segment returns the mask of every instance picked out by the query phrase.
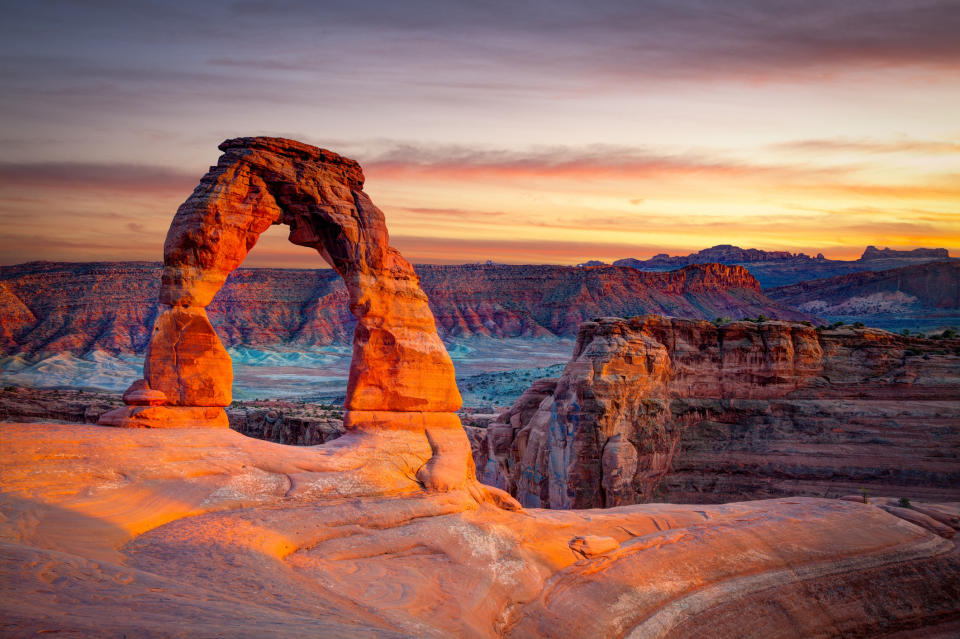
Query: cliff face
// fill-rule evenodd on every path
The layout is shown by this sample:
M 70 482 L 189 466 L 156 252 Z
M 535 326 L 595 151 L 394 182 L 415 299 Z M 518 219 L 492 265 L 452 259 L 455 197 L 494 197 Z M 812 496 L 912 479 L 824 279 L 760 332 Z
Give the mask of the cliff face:
M 785 495 L 843 495 L 867 486 L 876 494 L 960 498 L 960 355 L 953 354 L 960 340 L 920 341 L 870 329 L 818 330 L 801 324 L 737 322 L 719 327 L 707 322 L 649 316 L 628 320 L 612 318 L 582 324 L 573 356 L 558 380 L 540 380 L 490 426 L 474 452 L 481 480 L 511 492 L 526 506 L 585 508 L 657 501 L 715 502 Z
M 808 316 L 765 298 L 756 281 L 743 268 L 700 264 L 670 273 L 646 273 L 619 267 L 582 268 L 553 266 L 468 265 L 456 266 L 421 265 L 416 267 L 442 337 L 522 337 L 574 336 L 581 322 L 598 316 L 655 313 L 704 318 L 764 315 L 799 320 Z M 161 267 L 156 263 L 33 263 L 0 268 L 0 348 L 4 354 L 83 353 L 95 348 L 115 352 L 142 352 L 146 347 L 157 314 Z M 305 345 L 349 343 L 356 323 L 348 308 L 348 294 L 341 280 L 332 270 L 237 269 L 207 308 L 210 320 L 224 344 L 263 346 L 282 344 Z
M 895 312 L 897 307 L 910 305 L 938 309 L 960 310 L 960 261 L 928 263 L 876 272 L 865 272 L 809 281 L 768 290 L 768 295 L 785 304 L 809 309 L 828 314 L 845 314 L 858 309 L 865 315 L 872 310 L 876 312 Z

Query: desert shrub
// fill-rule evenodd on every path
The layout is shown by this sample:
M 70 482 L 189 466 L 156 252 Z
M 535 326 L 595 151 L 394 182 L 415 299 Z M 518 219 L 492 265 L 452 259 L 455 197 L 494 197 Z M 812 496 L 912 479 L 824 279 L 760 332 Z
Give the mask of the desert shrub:
M 807 320 L 804 320 L 800 323 L 806 326 L 811 327 L 813 326 L 813 323 Z
M 901 335 L 905 336 L 909 336 L 911 333 L 912 332 L 908 329 L 904 329 L 901 331 Z
M 945 339 L 950 339 L 956 337 L 957 333 L 954 329 L 946 329 L 941 333 L 941 337 Z
M 859 329 L 865 328 L 865 324 L 862 322 L 858 322 L 860 321 L 853 323 L 853 327 Z
M 905 351 L 907 355 L 914 356 L 918 356 L 922 354 L 922 351 L 918 349 L 914 348 L 910 348 Z
M 910 508 L 910 501 L 908 498 L 904 497 L 900 497 L 898 501 L 899 506 L 903 508 Z
M 860 491 L 861 494 L 863 499 L 863 503 L 868 504 L 870 503 L 869 500 L 870 491 L 866 488 L 861 488 Z

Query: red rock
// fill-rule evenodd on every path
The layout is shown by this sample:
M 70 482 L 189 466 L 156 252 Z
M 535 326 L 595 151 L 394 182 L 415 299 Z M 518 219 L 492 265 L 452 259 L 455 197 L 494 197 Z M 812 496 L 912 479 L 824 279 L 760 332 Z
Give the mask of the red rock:
M 168 403 L 168 399 L 162 391 L 151 389 L 145 379 L 141 379 L 135 381 L 124 393 L 122 397 L 123 402 L 129 406 L 156 406 Z
M 470 444 L 455 412 L 462 405 L 451 360 L 437 334 L 435 322 L 413 268 L 390 244 L 383 214 L 362 190 L 364 177 L 358 163 L 322 149 L 280 138 L 237 138 L 219 145 L 224 154 L 174 216 L 164 246 L 164 267 L 159 298 L 164 307 L 157 318 L 144 365 L 144 376 L 149 388 L 164 392 L 171 406 L 129 407 L 105 414 L 99 423 L 119 426 L 165 428 L 203 425 L 198 419 L 209 415 L 211 427 L 227 425 L 225 412 L 206 409 L 230 404 L 231 362 L 204 310 L 269 225 L 283 223 L 290 227 L 290 242 L 315 249 L 343 279 L 356 322 L 343 426 L 347 433 L 340 443 L 368 450 L 401 442 L 412 449 L 429 451 L 429 458 L 414 471 L 423 488 L 434 491 L 465 489 L 478 501 L 513 509 L 520 507 L 509 495 L 477 483 Z M 126 396 L 140 401 L 141 381 Z M 378 436 L 380 431 L 395 431 L 394 441 Z M 403 453 L 380 450 L 377 454 L 400 457 Z
M 488 426 L 474 453 L 481 480 L 510 492 L 527 507 L 584 508 L 664 500 L 706 503 L 797 494 L 840 495 L 865 487 L 927 501 L 960 499 L 960 461 L 941 452 L 959 447 L 960 375 L 956 356 L 930 350 L 923 359 L 909 355 L 917 340 L 873 329 L 816 330 L 811 326 L 776 321 L 733 323 L 719 326 L 701 321 L 648 316 L 630 319 L 608 318 L 582 324 L 572 359 L 558 381 L 539 382 Z
M 954 543 L 873 507 L 835 500 L 796 498 L 716 505 L 643 504 L 604 510 L 512 512 L 479 504 L 469 491 L 422 492 L 413 472 L 433 454 L 421 431 L 384 429 L 354 430 L 328 445 L 304 448 L 251 439 L 227 429 L 137 430 L 61 424 L 0 424 L 0 508 L 4 537 L 0 562 L 1 582 L 18 586 L 17 596 L 0 598 L 0 614 L 16 635 L 117 636 L 209 636 L 355 637 L 402 636 L 535 639 L 553 637 L 802 637 L 943 636 L 960 613 L 960 556 Z
M 115 409 L 104 414 L 100 418 L 97 424 L 127 428 L 193 429 L 198 428 L 229 428 L 229 422 L 225 411 L 219 407 L 150 406 L 131 405 Z
M 290 242 L 316 249 L 344 279 L 357 323 L 354 333 L 354 352 L 345 407 L 354 410 L 415 411 L 454 411 L 460 407 L 460 397 L 453 379 L 453 365 L 437 335 L 434 320 L 413 269 L 390 244 L 383 214 L 362 190 L 363 174 L 357 163 L 333 153 L 296 142 L 273 138 L 241 138 L 221 143 L 224 154 L 178 211 L 171 225 L 164 248 L 164 270 L 160 301 L 168 305 L 206 307 L 256 242 L 257 237 L 272 224 L 283 223 L 290 227 Z
M 818 314 L 853 316 L 880 313 L 899 312 L 906 306 L 914 315 L 925 309 L 928 314 L 939 310 L 960 310 L 960 261 L 944 261 L 906 266 L 877 272 L 862 272 L 803 282 L 767 290 L 770 296 L 786 304 Z
M 953 528 L 934 519 L 912 508 L 906 508 L 888 505 L 883 505 L 882 509 L 904 520 L 928 530 L 938 535 L 947 539 L 951 539 L 955 536 L 956 532 Z
M 416 265 L 421 287 L 426 294 L 441 337 L 575 337 L 582 321 L 612 315 L 628 317 L 648 313 L 706 319 L 763 315 L 795 320 L 814 318 L 768 299 L 738 266 L 708 275 L 713 267 L 695 265 L 676 273 L 646 272 L 616 267 L 579 268 L 551 265 L 465 265 Z M 92 348 L 110 352 L 143 353 L 150 339 L 163 268 L 151 263 L 104 262 L 100 263 L 36 263 L 0 267 L 0 275 L 10 295 L 0 295 L 0 331 L 7 329 L 9 341 L 0 340 L 0 353 L 38 356 L 55 352 L 82 355 Z M 225 346 L 313 345 L 350 342 L 356 320 L 349 308 L 349 294 L 341 278 L 332 269 L 238 269 L 234 271 L 206 309 L 210 320 Z
M 589 558 L 595 557 L 609 552 L 618 548 L 620 544 L 615 538 L 595 535 L 585 535 L 572 538 L 568 543 L 569 547 L 575 552 Z
M 162 310 L 155 321 L 153 335 L 145 357 L 144 375 L 149 387 L 163 392 L 171 405 L 184 406 L 226 406 L 230 404 L 233 375 L 231 360 L 210 323 L 203 308 L 189 307 L 175 307 Z

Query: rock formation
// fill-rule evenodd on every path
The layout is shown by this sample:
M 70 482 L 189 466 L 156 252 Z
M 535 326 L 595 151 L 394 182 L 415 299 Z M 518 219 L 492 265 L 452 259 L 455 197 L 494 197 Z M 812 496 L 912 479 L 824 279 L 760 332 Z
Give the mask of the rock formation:
M 839 496 L 866 487 L 874 493 L 947 500 L 960 500 L 960 340 L 923 340 L 870 329 L 821 330 L 804 324 L 737 322 L 718 326 L 707 322 L 648 316 L 628 320 L 611 318 L 582 325 L 573 357 L 558 380 L 540 380 L 488 427 L 474 449 L 480 480 L 509 492 L 527 507 L 586 508 L 658 501 L 708 503 L 799 494 Z
M 645 272 L 619 267 L 580 268 L 549 265 L 469 265 L 419 265 L 415 267 L 442 338 L 575 337 L 580 323 L 597 317 L 657 314 L 705 319 L 765 316 L 798 321 L 814 317 L 768 299 L 743 268 L 696 264 L 673 273 Z M 144 353 L 158 312 L 162 267 L 156 264 L 129 262 L 96 263 L 36 263 L 0 267 L 0 354 L 34 357 L 69 352 L 79 356 L 96 349 L 112 353 Z M 350 344 L 356 320 L 349 308 L 349 295 L 342 279 L 332 270 L 237 268 L 205 310 L 223 344 L 275 347 Z
M 944 260 L 950 258 L 948 250 L 944 248 L 917 248 L 910 250 L 897 250 L 886 247 L 881 249 L 871 245 L 866 247 L 860 259 L 864 261 L 894 258 L 905 258 L 909 259 L 918 258 L 938 260 Z
M 719 245 L 685 256 L 672 256 L 660 254 L 646 260 L 627 258 L 615 261 L 614 265 L 630 267 L 644 271 L 661 271 L 674 269 L 693 264 L 716 263 L 728 265 L 742 265 L 758 280 L 764 289 L 793 284 L 804 281 L 854 273 L 885 270 L 915 264 L 951 259 L 947 250 L 942 248 L 930 249 L 923 248 L 910 251 L 899 251 L 888 249 L 879 250 L 869 245 L 859 260 L 838 260 L 825 258 L 822 253 L 813 258 L 803 253 L 792 254 L 786 251 L 767 251 L 756 249 L 745 249 L 729 245 Z
M 960 261 L 927 263 L 874 272 L 865 272 L 809 281 L 767 290 L 769 295 L 786 304 L 826 317 L 858 318 L 871 325 L 908 316 L 924 318 L 934 326 L 960 322 Z
M 455 383 L 453 364 L 437 334 L 434 320 L 413 268 L 390 244 L 383 214 L 362 190 L 364 177 L 359 164 L 334 153 L 294 141 L 275 138 L 240 138 L 225 141 L 219 147 L 224 153 L 177 212 L 166 237 L 159 310 L 145 358 L 144 375 L 125 396 L 127 406 L 102 416 L 100 424 L 125 427 L 168 428 L 228 427 L 228 420 L 223 408 L 231 402 L 232 371 L 230 358 L 210 323 L 205 309 L 265 230 L 274 223 L 290 226 L 289 241 L 316 250 L 345 281 L 350 308 L 357 321 L 353 336 L 353 353 L 345 405 L 344 427 L 355 432 L 393 430 L 407 432 L 429 451 L 426 462 L 417 469 L 417 476 L 427 488 L 446 490 L 470 484 L 481 498 L 503 498 L 502 504 L 515 507 L 510 498 L 476 485 L 468 441 L 455 412 L 462 402 Z M 156 392 L 145 406 L 142 397 L 146 391 Z

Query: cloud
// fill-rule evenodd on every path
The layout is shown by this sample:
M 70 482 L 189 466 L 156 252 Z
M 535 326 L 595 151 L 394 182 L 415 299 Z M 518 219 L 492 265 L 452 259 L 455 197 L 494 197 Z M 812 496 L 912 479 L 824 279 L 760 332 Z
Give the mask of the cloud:
M 41 189 L 118 191 L 140 193 L 178 193 L 186 197 L 199 181 L 201 174 L 189 173 L 161 166 L 80 162 L 46 162 L 24 163 L 0 162 L 0 188 L 25 187 Z
M 600 178 L 633 178 L 678 175 L 709 174 L 722 176 L 752 174 L 775 174 L 794 177 L 836 177 L 847 170 L 836 167 L 822 168 L 806 164 L 784 165 L 769 165 L 753 164 L 709 154 L 693 152 L 669 154 L 646 148 L 609 145 L 589 145 L 577 147 L 543 146 L 522 150 L 500 149 L 461 145 L 424 145 L 408 143 L 395 143 L 392 147 L 369 153 L 360 158 L 368 177 L 396 179 L 406 176 L 428 176 L 455 179 L 515 179 L 558 178 L 568 180 Z M 634 205 L 643 200 L 630 200 Z
M 778 143 L 770 146 L 772 150 L 795 151 L 816 153 L 825 152 L 848 152 L 878 154 L 899 153 L 918 153 L 934 155 L 947 154 L 960 154 L 960 142 L 906 139 L 890 141 L 839 139 L 810 139 Z

